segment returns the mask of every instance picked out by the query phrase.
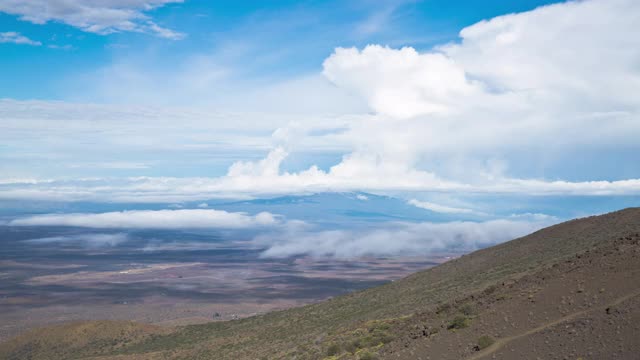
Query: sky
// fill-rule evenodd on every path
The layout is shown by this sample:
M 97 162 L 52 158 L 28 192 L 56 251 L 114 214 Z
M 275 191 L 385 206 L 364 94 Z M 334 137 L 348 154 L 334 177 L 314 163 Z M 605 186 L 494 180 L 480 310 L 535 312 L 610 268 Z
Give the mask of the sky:
M 433 213 L 476 215 L 488 222 L 525 212 L 569 218 L 638 204 L 640 189 L 640 37 L 640 2 L 627 0 L 541 1 L 393 0 L 309 1 L 87 0 L 0 0 L 0 202 L 67 202 L 177 204 L 225 199 L 253 199 L 318 193 L 359 192 L 391 196 Z M 64 219 L 63 223 L 94 222 L 119 223 L 118 213 L 97 217 Z M 188 213 L 166 210 L 179 223 L 189 217 L 226 215 L 198 209 Z M 242 224 L 254 225 L 259 214 L 230 214 Z M 269 214 L 273 223 L 288 224 L 293 220 Z

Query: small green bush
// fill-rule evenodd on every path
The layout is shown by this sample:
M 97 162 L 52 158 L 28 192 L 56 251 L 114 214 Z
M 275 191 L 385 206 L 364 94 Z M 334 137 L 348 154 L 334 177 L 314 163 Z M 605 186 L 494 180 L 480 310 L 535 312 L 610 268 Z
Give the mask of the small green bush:
M 388 323 L 380 321 L 375 321 L 369 324 L 369 331 L 372 332 L 376 331 L 376 330 L 380 331 L 389 330 L 391 326 Z
M 359 360 L 375 360 L 379 358 L 373 353 L 369 351 L 364 351 L 359 354 Z
M 478 344 L 477 346 L 478 350 L 481 350 L 486 348 L 492 345 L 495 341 L 492 337 L 485 335 L 478 338 L 477 343 Z
M 361 340 L 359 339 L 355 339 L 345 345 L 345 350 L 350 353 L 355 354 L 357 350 L 361 348 Z
M 462 329 L 468 327 L 469 325 L 469 320 L 466 316 L 460 315 L 454 318 L 450 323 L 447 328 L 450 330 L 458 329 Z
M 339 345 L 335 343 L 331 343 L 333 344 L 330 344 L 327 350 L 327 356 L 333 356 L 339 354 L 341 349 Z

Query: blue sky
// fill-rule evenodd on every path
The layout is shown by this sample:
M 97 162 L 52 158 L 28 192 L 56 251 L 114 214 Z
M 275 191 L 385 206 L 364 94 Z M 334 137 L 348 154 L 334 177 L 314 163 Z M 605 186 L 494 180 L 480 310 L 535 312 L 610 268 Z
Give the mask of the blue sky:
M 639 5 L 635 0 L 535 1 L 320 1 L 218 2 L 189 0 L 0 0 L 0 199 L 5 208 L 28 202 L 131 204 L 194 206 L 201 203 L 319 193 L 360 192 L 392 196 L 410 206 L 460 219 L 485 220 L 535 218 L 538 224 L 637 204 L 640 193 L 640 83 Z M 297 227 L 290 217 L 272 213 L 271 223 Z M 203 213 L 175 213 L 185 224 Z M 243 225 L 264 221 L 232 215 Z M 104 215 L 117 221 L 120 215 Z
M 242 82 L 288 78 L 319 71 L 324 59 L 335 47 L 364 46 L 368 44 L 383 44 L 395 47 L 410 46 L 420 49 L 428 49 L 433 45 L 456 40 L 460 29 L 481 20 L 508 13 L 529 10 L 552 1 L 521 1 L 515 2 L 489 1 L 480 6 L 471 1 L 269 1 L 215 2 L 195 0 L 168 4 L 145 12 L 154 22 L 185 35 L 181 40 L 166 39 L 155 34 L 120 31 L 105 35 L 92 33 L 64 23 L 64 18 L 50 19 L 43 25 L 21 20 L 22 15 L 0 12 L 0 32 L 17 32 L 34 41 L 41 42 L 40 46 L 6 43 L 2 43 L 0 63 L 0 96 L 17 99 L 48 99 L 65 100 L 81 98 L 93 102 L 106 102 L 110 100 L 97 95 L 83 96 L 92 89 L 82 79 L 119 59 L 132 58 L 147 70 L 161 74 L 184 62 L 187 57 L 202 54 L 218 53 L 222 63 L 232 63 L 237 73 L 235 80 Z

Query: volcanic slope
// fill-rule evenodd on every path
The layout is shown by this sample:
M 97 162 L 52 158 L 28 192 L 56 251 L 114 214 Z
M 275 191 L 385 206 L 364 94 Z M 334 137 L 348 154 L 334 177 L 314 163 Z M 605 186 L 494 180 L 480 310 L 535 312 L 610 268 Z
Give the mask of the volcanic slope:
M 181 327 L 169 329 L 127 322 L 82 322 L 35 330 L 0 345 L 0 359 L 358 359 L 638 359 L 640 352 L 640 208 L 630 208 L 604 215 L 568 221 L 503 244 L 478 251 L 388 284 L 311 305 L 239 320 Z

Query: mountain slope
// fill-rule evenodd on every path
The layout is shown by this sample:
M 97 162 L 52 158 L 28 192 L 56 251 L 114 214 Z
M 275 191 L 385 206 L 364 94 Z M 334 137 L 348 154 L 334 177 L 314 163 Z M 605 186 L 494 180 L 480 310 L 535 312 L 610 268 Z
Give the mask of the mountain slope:
M 235 212 L 244 212 L 255 213 L 263 211 L 267 211 L 284 216 L 290 219 L 304 220 L 333 227 L 341 225 L 351 227 L 359 224 L 370 225 L 376 222 L 387 221 L 418 221 L 441 222 L 459 220 L 475 220 L 483 218 L 473 214 L 451 214 L 441 213 L 417 207 L 397 198 L 360 192 L 348 192 L 344 193 L 320 193 L 309 195 L 285 196 L 267 199 L 261 199 L 232 202 L 222 202 L 212 205 L 217 209 Z
M 621 329 L 638 339 L 640 331 L 632 321 L 638 317 L 638 299 L 635 295 L 640 288 L 640 208 L 631 208 L 609 214 L 565 222 L 513 241 L 479 251 L 389 284 L 340 297 L 321 303 L 230 322 L 217 322 L 173 329 L 170 333 L 152 332 L 141 325 L 136 336 L 119 335 L 100 340 L 100 347 L 91 341 L 72 341 L 62 350 L 54 351 L 46 331 L 82 338 L 83 332 L 63 327 L 27 333 L 0 346 L 0 358 L 68 359 L 73 358 L 151 359 L 158 358 L 221 359 L 320 358 L 347 359 L 368 357 L 454 359 L 498 355 L 502 358 L 553 358 L 560 354 L 575 355 L 589 346 L 577 344 L 572 348 L 555 345 L 552 340 L 560 336 L 562 345 L 577 337 L 568 333 L 565 323 L 576 321 L 609 324 L 613 319 L 601 319 L 607 308 L 625 321 L 614 323 L 613 332 L 600 331 L 596 326 L 586 339 L 615 335 L 621 338 L 622 353 L 617 358 L 630 358 L 635 345 L 616 333 Z M 537 349 L 548 347 L 552 357 L 532 351 L 533 347 Z M 124 325 L 113 324 L 114 329 Z

